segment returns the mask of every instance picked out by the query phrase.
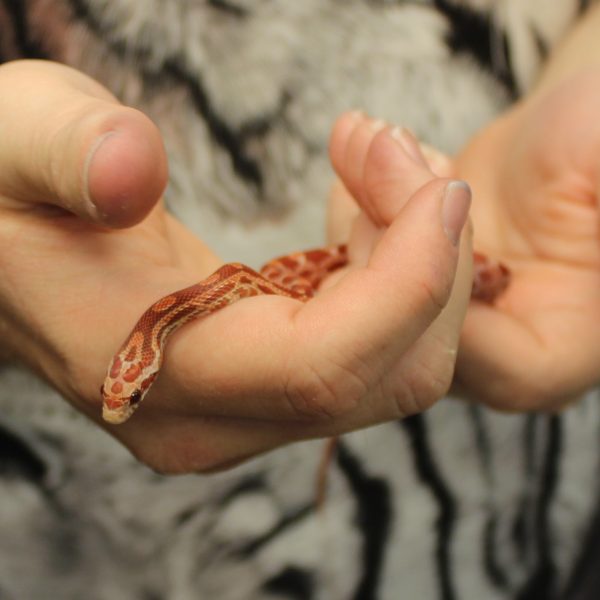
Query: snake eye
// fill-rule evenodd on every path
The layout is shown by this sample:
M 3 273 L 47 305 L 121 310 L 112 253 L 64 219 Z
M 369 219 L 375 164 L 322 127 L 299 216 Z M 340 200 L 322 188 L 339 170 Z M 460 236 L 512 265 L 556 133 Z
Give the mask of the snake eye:
M 129 401 L 132 406 L 133 406 L 140 402 L 142 398 L 142 394 L 141 390 L 137 389 L 130 394 Z

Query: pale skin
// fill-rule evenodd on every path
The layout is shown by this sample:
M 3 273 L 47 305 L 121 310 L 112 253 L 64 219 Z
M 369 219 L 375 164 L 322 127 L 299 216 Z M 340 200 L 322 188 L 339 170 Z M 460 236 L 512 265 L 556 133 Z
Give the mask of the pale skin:
M 350 235 L 351 267 L 330 280 L 322 294 L 304 306 L 285 298 L 257 298 L 238 303 L 177 333 L 170 343 L 161 377 L 134 419 L 109 430 L 141 460 L 161 472 L 211 471 L 295 440 L 332 435 L 423 411 L 442 397 L 450 385 L 471 283 L 469 228 L 465 228 L 457 248 L 442 223 L 442 199 L 450 179 L 434 175 L 410 139 L 355 112 L 340 118 L 332 134 L 331 160 L 344 186 L 335 193 L 331 237 Z M 222 263 L 214 253 L 165 212 L 159 199 L 168 173 L 159 131 L 142 114 L 120 106 L 105 90 L 79 73 L 50 63 L 22 62 L 0 67 L 0 120 L 4 142 L 0 147 L 0 318 L 4 331 L 1 351 L 40 373 L 83 413 L 99 423 L 99 387 L 109 360 L 142 311 L 157 298 L 207 276 Z M 515 274 L 510 290 L 493 308 L 472 304 L 462 334 L 456 375 L 466 390 L 481 401 L 506 410 L 556 410 L 600 379 L 600 358 L 597 346 L 600 302 L 600 274 L 598 270 L 597 149 L 600 132 L 591 117 L 600 70 L 582 71 L 580 62 L 567 56 L 566 65 L 551 71 L 534 94 L 479 135 L 453 163 L 429 161 L 434 171 L 470 180 L 477 194 L 473 213 L 478 248 L 508 262 Z M 92 162 L 86 157 L 108 131 L 120 132 L 105 139 Z M 578 110 L 564 110 L 566 101 L 579 103 Z M 583 35 L 580 28 L 573 36 L 575 46 Z

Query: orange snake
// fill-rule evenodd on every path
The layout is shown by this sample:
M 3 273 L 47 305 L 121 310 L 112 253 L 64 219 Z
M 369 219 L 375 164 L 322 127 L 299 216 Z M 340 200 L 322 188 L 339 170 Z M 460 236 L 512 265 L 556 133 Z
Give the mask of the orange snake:
M 149 390 L 161 367 L 164 346 L 170 334 L 183 325 L 198 318 L 206 316 L 243 298 L 265 294 L 275 294 L 289 297 L 305 302 L 312 297 L 324 277 L 347 263 L 346 247 L 342 245 L 296 253 L 277 258 L 265 264 L 259 272 L 239 263 L 225 264 L 201 282 L 163 297 L 145 311 L 111 362 L 101 392 L 103 403 L 103 419 L 111 423 L 123 423 L 131 416 Z M 507 287 L 510 277 L 508 270 L 504 265 L 475 252 L 472 297 L 490 303 Z

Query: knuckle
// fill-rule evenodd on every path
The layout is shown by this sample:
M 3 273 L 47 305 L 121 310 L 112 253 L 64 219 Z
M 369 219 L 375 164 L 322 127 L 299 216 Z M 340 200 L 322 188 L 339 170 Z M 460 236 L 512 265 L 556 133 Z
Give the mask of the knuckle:
M 454 373 L 453 365 L 448 364 L 447 366 L 442 368 L 435 372 L 429 374 L 429 376 L 424 384 L 424 394 L 427 400 L 432 404 L 447 394 L 451 386 Z
M 341 364 L 332 363 L 313 365 L 311 361 L 306 361 L 301 369 L 294 371 L 293 375 L 289 376 L 284 387 L 284 395 L 293 415 L 300 420 L 330 420 L 343 417 L 355 411 L 360 402 L 368 393 L 368 386 L 355 371 Z
M 431 364 L 425 365 L 420 368 L 413 369 L 407 381 L 407 390 L 404 397 L 397 400 L 401 412 L 406 415 L 419 413 L 429 408 L 448 393 L 452 383 L 454 372 L 454 365 L 452 361 L 443 361 L 433 366 Z
M 450 294 L 451 284 L 445 278 L 441 279 L 434 274 L 429 277 L 423 278 L 418 281 L 414 289 L 415 300 L 417 307 L 427 309 L 436 314 L 440 313 L 446 305 Z

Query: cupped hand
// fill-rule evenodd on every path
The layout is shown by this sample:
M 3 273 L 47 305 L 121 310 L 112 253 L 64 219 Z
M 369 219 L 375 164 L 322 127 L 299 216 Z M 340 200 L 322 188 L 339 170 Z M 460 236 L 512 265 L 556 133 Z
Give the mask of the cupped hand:
M 552 88 L 534 94 L 480 133 L 456 159 L 455 173 L 469 181 L 475 191 L 472 215 L 475 228 L 475 247 L 504 261 L 513 271 L 512 284 L 493 307 L 473 302 L 466 318 L 457 365 L 457 378 L 474 397 L 501 409 L 514 410 L 557 410 L 567 405 L 600 380 L 600 242 L 598 194 L 600 190 L 600 123 L 596 115 L 600 97 L 600 70 L 581 73 Z
M 162 472 L 206 471 L 226 467 L 255 454 L 298 439 L 331 435 L 421 411 L 443 395 L 451 381 L 459 332 L 470 294 L 470 235 L 457 242 L 469 205 L 469 192 L 461 185 L 433 177 L 417 154 L 414 159 L 389 128 L 375 127 L 370 120 L 350 114 L 339 122 L 332 141 L 332 155 L 341 178 L 363 207 L 349 242 L 351 265 L 330 279 L 316 298 L 306 304 L 282 297 L 249 298 L 179 330 L 168 343 L 163 369 L 142 407 L 124 425 L 110 426 L 100 421 L 100 388 L 110 359 L 143 311 L 158 298 L 207 277 L 222 262 L 164 210 L 160 198 L 168 172 L 161 137 L 153 124 L 138 112 L 120 105 L 105 89 L 74 70 L 46 62 L 15 62 L 0 67 L 0 120 L 4 137 L 0 155 L 0 318 L 5 331 L 1 350 L 39 372 L 80 410 L 110 431 L 142 461 Z

